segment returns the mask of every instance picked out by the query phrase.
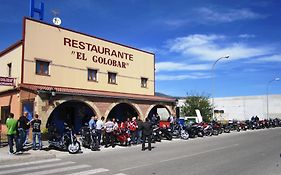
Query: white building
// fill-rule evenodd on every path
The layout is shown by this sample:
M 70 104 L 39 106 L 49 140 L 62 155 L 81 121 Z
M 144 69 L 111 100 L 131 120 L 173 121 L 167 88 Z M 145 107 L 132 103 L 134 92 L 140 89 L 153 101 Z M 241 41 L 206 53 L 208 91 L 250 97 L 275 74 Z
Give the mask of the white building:
M 218 119 L 226 119 L 230 120 L 234 119 L 241 120 L 245 120 L 249 119 L 253 116 L 257 116 L 261 119 L 267 118 L 267 97 L 266 95 L 263 95 L 259 96 L 247 96 L 229 97 L 215 98 L 214 101 L 215 105 L 215 109 L 217 113 L 215 114 Z M 277 118 L 275 117 L 281 118 L 281 94 L 277 95 L 269 95 L 268 98 L 268 116 L 271 118 Z M 184 105 L 184 103 L 185 99 L 179 99 L 178 102 L 177 106 L 180 107 Z

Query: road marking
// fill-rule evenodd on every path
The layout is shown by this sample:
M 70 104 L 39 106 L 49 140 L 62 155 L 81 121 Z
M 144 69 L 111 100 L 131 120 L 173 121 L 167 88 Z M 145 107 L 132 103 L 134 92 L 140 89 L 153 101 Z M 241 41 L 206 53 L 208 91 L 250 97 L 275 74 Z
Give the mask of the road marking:
M 140 165 L 132 167 L 121 169 L 120 170 L 120 171 L 124 171 L 138 168 L 148 166 L 153 164 L 142 164 L 144 165 Z
M 41 171 L 35 172 L 24 174 L 22 175 L 44 175 L 48 174 L 59 173 L 72 170 L 80 169 L 84 168 L 88 168 L 91 166 L 89 165 L 78 165 L 76 166 L 72 166 L 60 168 L 48 170 Z
M 185 158 L 190 157 L 191 157 L 207 153 L 221 150 L 229 148 L 238 146 L 240 144 L 234 144 L 232 145 L 227 146 L 223 147 L 220 147 L 218 148 L 205 151 L 192 154 L 180 156 L 164 160 L 160 161 L 160 163 L 165 162 L 176 160 Z
M 19 166 L 29 165 L 33 165 L 43 163 L 53 162 L 61 160 L 62 159 L 46 159 L 48 160 L 44 160 L 29 162 L 21 163 L 9 165 L 1 165 L 0 169 L 9 168 Z
M 83 171 L 75 173 L 67 174 L 70 175 L 90 175 L 99 173 L 104 172 L 110 171 L 108 169 L 100 168 L 96 169 L 94 169 L 86 171 Z
M 176 157 L 164 160 L 154 163 L 140 165 L 136 166 L 123 169 L 120 169 L 120 171 L 124 171 L 128 170 L 135 169 L 142 167 L 149 166 L 159 163 L 167 162 L 169 161 L 176 160 L 189 157 L 195 156 L 211 152 L 225 149 L 238 146 L 240 144 L 232 144 L 234 145 L 224 146 L 226 147 L 221 147 L 214 149 L 209 150 L 197 153 L 186 155 Z
M 45 165 L 35 166 L 31 166 L 20 168 L 14 169 L 4 170 L 0 172 L 0 175 L 3 174 L 8 174 L 12 173 L 25 171 L 36 170 L 46 168 L 54 167 L 58 166 L 62 166 L 76 163 L 74 162 L 64 162 L 60 163 L 50 164 Z
M 113 174 L 116 175 L 127 175 L 123 173 L 119 173 L 117 174 Z

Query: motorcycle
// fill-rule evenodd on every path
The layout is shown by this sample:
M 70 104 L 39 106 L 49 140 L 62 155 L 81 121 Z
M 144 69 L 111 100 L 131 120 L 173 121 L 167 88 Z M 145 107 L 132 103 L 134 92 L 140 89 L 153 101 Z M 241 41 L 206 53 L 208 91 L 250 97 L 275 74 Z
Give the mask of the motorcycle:
M 213 130 L 212 126 L 207 123 L 200 123 L 201 127 L 202 126 L 204 134 L 204 136 L 212 136 L 213 134 Z
M 281 120 L 277 118 L 275 118 L 274 120 L 273 118 L 273 123 L 274 127 L 280 127 L 281 125 Z
M 231 127 L 227 124 L 225 124 L 222 126 L 224 133 L 230 133 L 231 129 Z
M 243 121 L 240 121 L 239 126 L 240 124 L 241 129 L 245 131 L 248 129 L 248 125 Z
M 49 148 L 56 148 L 62 150 L 66 150 L 71 154 L 73 154 L 78 153 L 81 149 L 80 143 L 78 141 L 72 130 L 69 126 L 65 126 L 65 130 L 62 135 L 57 132 L 56 128 L 49 127 L 49 133 L 50 137 L 48 143 L 49 141 Z
M 243 128 L 240 126 L 240 122 L 236 121 L 230 121 L 229 124 L 231 132 L 232 131 L 236 130 L 237 132 L 241 132 L 239 131 Z
M 168 140 L 172 140 L 172 136 L 173 138 L 172 134 L 172 130 L 171 129 L 164 126 L 164 127 L 159 128 L 159 133 L 162 139 L 163 138 L 164 138 Z
M 213 135 L 218 135 L 222 133 L 221 126 L 219 123 L 213 121 L 211 124 L 211 125 L 213 129 Z
M 81 132 L 82 146 L 88 148 L 89 148 L 93 151 L 99 151 L 99 148 L 98 137 L 96 129 L 90 129 L 89 127 L 85 126 L 81 128 Z
M 129 130 L 125 129 L 118 128 L 114 133 L 114 134 L 116 141 L 117 142 L 121 145 L 127 146 L 130 145 L 131 140 L 131 136 Z
M 196 124 L 191 124 L 193 125 L 188 126 L 185 128 L 188 133 L 190 138 L 202 137 L 204 136 L 204 132 L 202 127 Z
M 160 130 L 159 126 L 155 125 L 153 125 L 152 137 L 152 141 L 153 143 L 157 142 L 161 142 L 161 136 L 162 132 Z
M 173 136 L 177 138 L 182 138 L 180 139 L 187 140 L 189 138 L 189 134 L 187 130 L 180 124 L 176 124 L 174 127 L 174 129 L 172 133 Z

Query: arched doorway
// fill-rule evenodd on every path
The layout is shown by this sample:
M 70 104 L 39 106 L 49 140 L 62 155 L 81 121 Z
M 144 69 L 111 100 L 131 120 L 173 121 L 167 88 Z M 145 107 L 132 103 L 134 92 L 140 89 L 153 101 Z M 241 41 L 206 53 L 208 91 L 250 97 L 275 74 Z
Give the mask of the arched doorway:
M 126 121 L 128 117 L 129 118 L 135 117 L 139 116 L 139 114 L 137 110 L 131 105 L 126 103 L 120 103 L 118 104 L 112 108 L 110 112 L 109 113 L 107 118 L 111 118 L 109 119 L 115 118 L 121 122 L 122 121 Z
M 153 116 L 154 115 L 159 115 L 160 119 L 161 120 L 163 121 L 168 119 L 168 118 L 171 114 L 171 112 L 163 105 L 158 105 L 160 104 L 153 106 L 149 112 L 147 117 L 151 119 Z
M 75 133 L 78 133 L 83 125 L 89 121 L 92 115 L 96 115 L 95 111 L 89 106 L 85 103 L 80 101 L 76 101 L 72 100 L 73 101 L 68 101 L 61 104 L 54 109 L 50 115 L 47 122 L 47 127 L 46 125 L 47 129 L 49 125 L 55 125 L 56 128 L 61 132 L 63 132 L 64 128 L 64 123 L 66 123 L 73 128 Z

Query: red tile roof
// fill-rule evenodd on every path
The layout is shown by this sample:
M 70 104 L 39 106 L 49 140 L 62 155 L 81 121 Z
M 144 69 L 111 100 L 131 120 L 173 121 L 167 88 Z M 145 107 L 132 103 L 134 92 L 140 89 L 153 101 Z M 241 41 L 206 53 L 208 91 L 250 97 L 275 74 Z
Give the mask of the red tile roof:
M 151 95 L 146 95 L 132 94 L 124 93 L 112 92 L 102 91 L 92 90 L 80 89 L 63 87 L 59 87 L 42 85 L 24 84 L 20 84 L 19 87 L 31 90 L 38 91 L 38 90 L 47 91 L 55 90 L 57 94 L 79 95 L 86 96 L 106 97 L 111 98 L 131 99 L 138 100 L 152 101 L 169 102 L 175 102 L 176 99 L 174 98 L 163 97 Z

